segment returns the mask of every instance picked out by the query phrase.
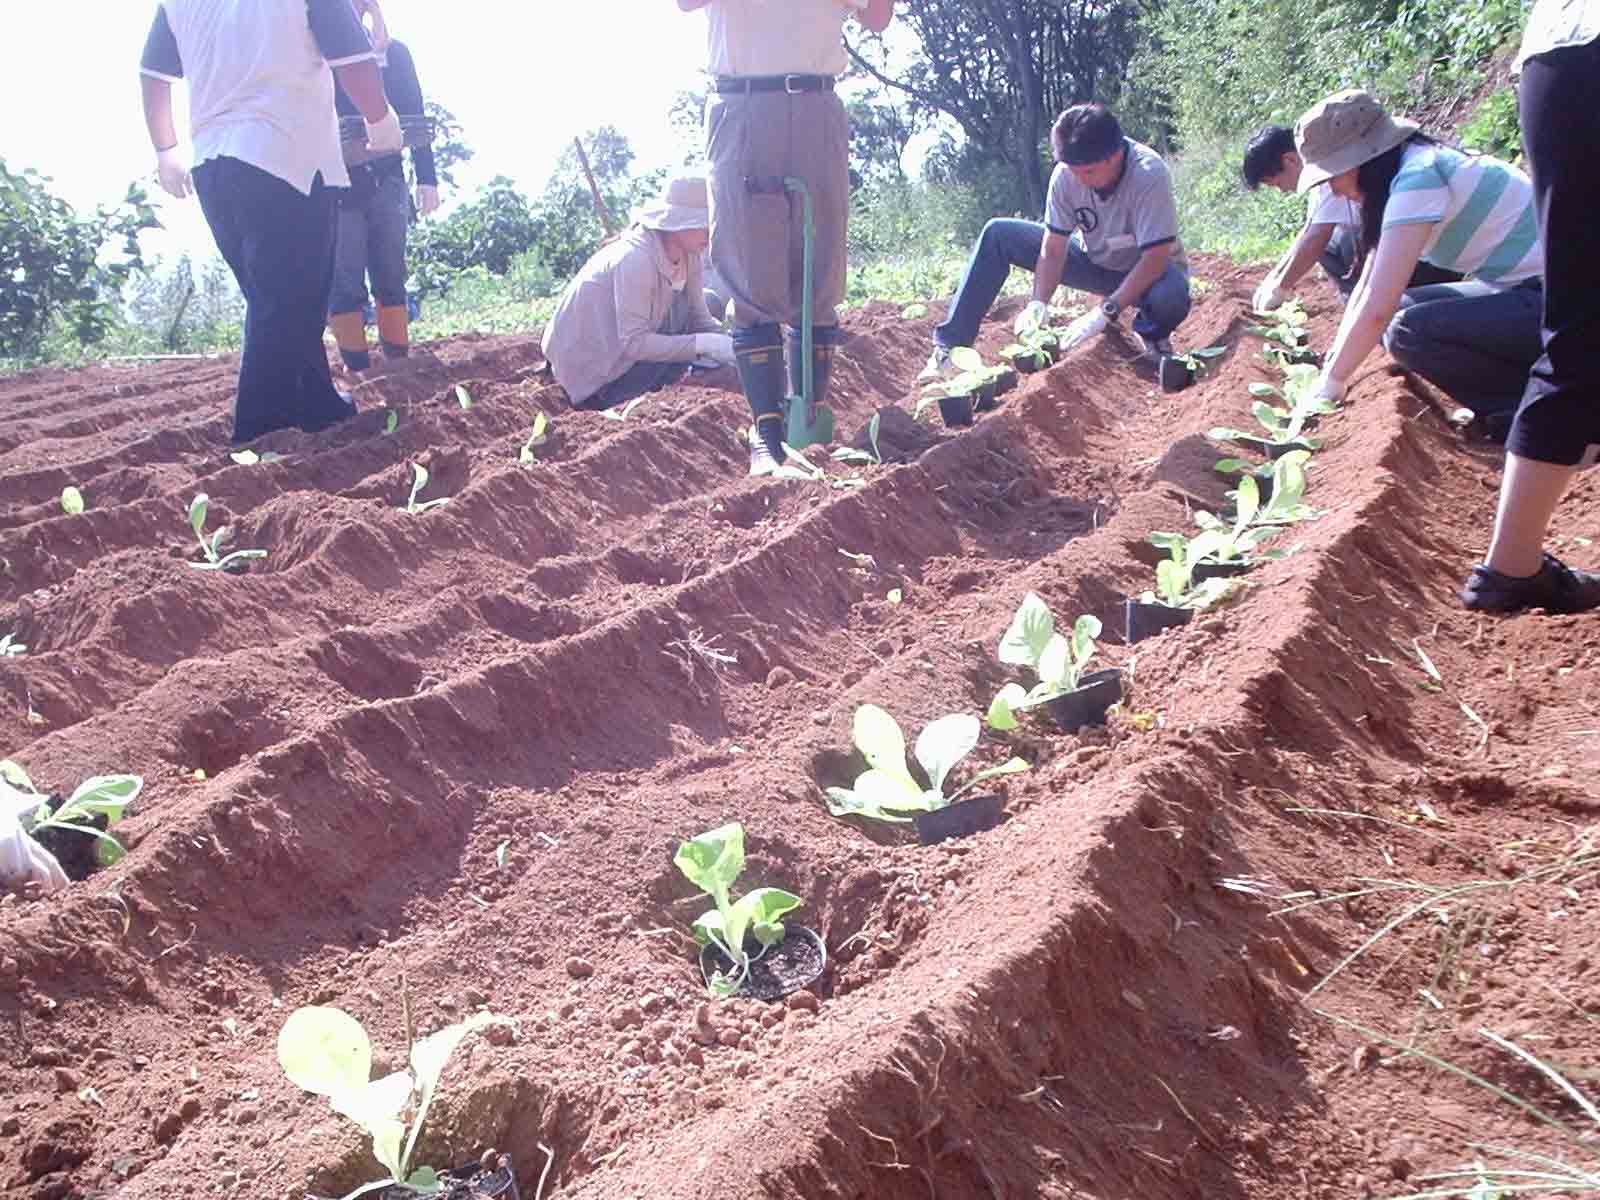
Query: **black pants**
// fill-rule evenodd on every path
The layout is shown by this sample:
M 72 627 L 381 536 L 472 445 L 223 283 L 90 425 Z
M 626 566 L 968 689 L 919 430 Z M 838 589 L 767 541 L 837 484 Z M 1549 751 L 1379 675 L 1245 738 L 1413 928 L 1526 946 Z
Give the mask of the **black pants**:
M 1600 111 L 1600 40 L 1583 46 L 1567 47 L 1527 60 L 1519 89 L 1519 108 L 1545 257 L 1545 287 L 1541 337 L 1543 352 L 1533 367 L 1507 442 L 1508 450 L 1526 458 L 1568 466 L 1588 460 L 1600 440 L 1600 298 L 1594 286 L 1595 261 L 1600 260 L 1600 233 L 1595 216 L 1600 206 L 1600 130 L 1594 115 Z
M 219 157 L 193 168 L 193 182 L 207 223 L 246 300 L 244 337 L 234 418 L 233 443 L 242 444 L 276 429 L 296 427 L 315 433 L 354 412 L 333 386 L 322 338 L 333 269 L 336 224 L 335 195 L 317 175 L 309 196 L 262 169 L 230 157 Z

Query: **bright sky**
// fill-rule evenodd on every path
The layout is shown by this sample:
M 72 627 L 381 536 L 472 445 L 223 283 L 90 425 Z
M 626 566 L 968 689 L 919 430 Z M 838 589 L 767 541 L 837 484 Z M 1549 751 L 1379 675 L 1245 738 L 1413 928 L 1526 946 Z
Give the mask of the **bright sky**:
M 529 193 L 539 191 L 560 152 L 575 134 L 608 123 L 628 135 L 641 170 L 672 162 L 677 144 L 666 117 L 674 93 L 699 86 L 705 54 L 703 14 L 682 14 L 671 0 L 383 0 L 390 32 L 411 47 L 425 95 L 454 112 L 476 157 L 455 172 L 462 196 L 495 175 L 508 175 Z M 156 5 L 154 0 L 94 0 L 23 5 L 14 0 L 7 15 L 7 51 L 0 59 L 0 151 L 13 171 L 31 166 L 53 179 L 53 191 L 83 212 L 121 199 L 130 181 L 142 177 L 169 233 L 146 241 L 147 253 L 212 255 L 212 243 L 194 199 L 174 201 L 154 182 L 154 159 L 141 116 L 137 64 Z

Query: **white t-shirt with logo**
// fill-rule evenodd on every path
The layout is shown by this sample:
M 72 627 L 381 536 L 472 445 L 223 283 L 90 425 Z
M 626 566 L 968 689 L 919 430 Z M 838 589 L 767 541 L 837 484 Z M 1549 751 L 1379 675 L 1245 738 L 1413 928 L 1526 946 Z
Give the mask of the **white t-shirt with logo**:
M 1353 202 L 1334 193 L 1326 181 L 1311 187 L 1307 194 L 1308 213 L 1307 225 L 1335 225 L 1359 231 L 1361 218 L 1358 210 Z
M 1188 263 L 1179 237 L 1177 211 L 1168 168 L 1155 150 L 1125 137 L 1127 156 L 1122 175 L 1105 196 L 1077 181 L 1066 164 L 1056 164 L 1049 185 L 1044 223 L 1050 231 L 1077 238 L 1091 262 L 1108 270 L 1125 272 L 1132 269 L 1147 248 L 1172 242 L 1170 264 L 1186 272 Z
M 708 26 L 708 69 L 713 76 L 768 76 L 788 74 L 840 75 L 848 65 L 842 37 L 846 11 L 839 0 L 712 0 L 705 8 Z
M 348 0 L 161 0 L 141 58 L 141 73 L 159 79 L 188 82 L 194 164 L 225 156 L 245 161 L 308 194 L 319 171 L 326 186 L 349 186 L 349 177 L 340 148 L 331 68 L 374 58 L 370 43 Z

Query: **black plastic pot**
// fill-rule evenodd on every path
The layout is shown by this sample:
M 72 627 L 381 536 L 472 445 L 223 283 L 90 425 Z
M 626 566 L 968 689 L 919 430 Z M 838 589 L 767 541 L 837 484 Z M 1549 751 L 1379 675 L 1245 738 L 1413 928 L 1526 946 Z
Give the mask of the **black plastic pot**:
M 1073 732 L 1085 725 L 1100 725 L 1104 723 L 1107 710 L 1122 699 L 1121 669 L 1112 668 L 1082 676 L 1078 689 L 1048 702 L 1047 706 L 1052 716 L 1064 732 Z
M 942 420 L 947 428 L 965 427 L 973 425 L 973 418 L 976 407 L 976 397 L 971 394 L 940 397 L 938 402 Z
M 1288 364 L 1295 365 L 1321 365 L 1321 355 L 1308 347 L 1300 347 L 1287 350 L 1284 355 Z
M 1193 610 L 1156 603 L 1146 603 L 1129 598 L 1125 604 L 1125 641 L 1132 644 L 1170 629 L 1188 624 L 1194 615 Z
M 971 835 L 997 826 L 1002 820 L 1003 801 L 999 795 L 980 795 L 961 800 L 940 809 L 915 815 L 914 821 L 919 840 L 925 846 L 953 837 Z
M 1178 357 L 1169 355 L 1161 357 L 1157 370 L 1158 378 L 1163 391 L 1169 393 L 1179 392 L 1192 385 L 1196 378 L 1195 371 Z
M 987 392 L 980 392 L 974 408 L 978 411 L 986 411 L 997 407 L 999 397 L 1014 389 L 1018 382 L 1018 371 L 1013 367 L 1009 367 L 997 375 L 992 384 L 992 389 Z
M 499 1165 L 486 1171 L 479 1162 L 439 1172 L 441 1190 L 427 1194 L 435 1200 L 521 1200 L 510 1155 L 502 1154 L 498 1156 Z M 423 1193 L 402 1184 L 392 1186 L 375 1193 L 382 1200 L 414 1200 Z
M 819 934 L 809 928 L 786 923 L 784 939 L 752 963 L 750 972 L 737 996 L 765 1000 L 775 1000 L 809 985 L 823 973 L 827 963 L 826 946 Z M 708 943 L 700 949 L 700 964 L 704 977 L 709 981 L 715 971 L 728 972 L 734 966 L 716 945 Z M 747 940 L 747 948 L 753 956 L 760 951 L 758 945 L 751 949 L 752 940 Z
M 1230 578 L 1243 575 L 1253 568 L 1254 563 L 1242 561 L 1218 562 L 1213 561 L 1194 564 L 1191 571 L 1191 579 L 1194 584 L 1199 584 L 1213 578 Z
M 1311 446 L 1301 441 L 1296 440 L 1282 443 L 1265 443 L 1265 450 L 1268 457 L 1275 461 L 1285 454 L 1295 450 L 1313 450 Z
M 1031 353 L 1019 355 L 1009 360 L 1014 368 L 1019 372 L 1025 374 L 1032 374 L 1046 369 L 1055 363 L 1055 355 L 1047 351 L 1040 358 Z

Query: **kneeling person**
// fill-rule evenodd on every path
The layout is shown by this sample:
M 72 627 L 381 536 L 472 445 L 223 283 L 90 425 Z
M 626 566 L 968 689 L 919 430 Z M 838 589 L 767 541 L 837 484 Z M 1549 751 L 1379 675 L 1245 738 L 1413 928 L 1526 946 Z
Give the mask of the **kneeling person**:
M 920 378 L 933 378 L 947 371 L 951 347 L 970 346 L 1013 265 L 1034 272 L 1033 298 L 1017 322 L 1018 328 L 1043 323 L 1050 297 L 1061 284 L 1105 297 L 1103 303 L 1073 323 L 1062 340 L 1063 353 L 1104 331 L 1127 307 L 1137 309 L 1132 328 L 1150 365 L 1160 367 L 1172 351 L 1170 335 L 1190 312 L 1188 264 L 1178 234 L 1176 207 L 1167 166 L 1153 150 L 1125 136 L 1116 119 L 1102 103 L 1081 103 L 1065 110 L 1052 128 L 1052 146 L 1058 163 L 1050 180 L 1044 223 L 994 218 L 983 229 L 944 322 L 935 328 L 935 349 Z
M 593 254 L 562 294 L 543 335 L 542 347 L 553 373 L 578 408 L 598 410 L 614 407 L 678 381 L 696 359 L 711 359 L 722 365 L 734 365 L 733 343 L 707 309 L 703 289 L 703 257 L 709 238 L 709 205 L 704 177 L 684 177 L 671 180 L 660 197 L 641 211 L 628 230 Z

